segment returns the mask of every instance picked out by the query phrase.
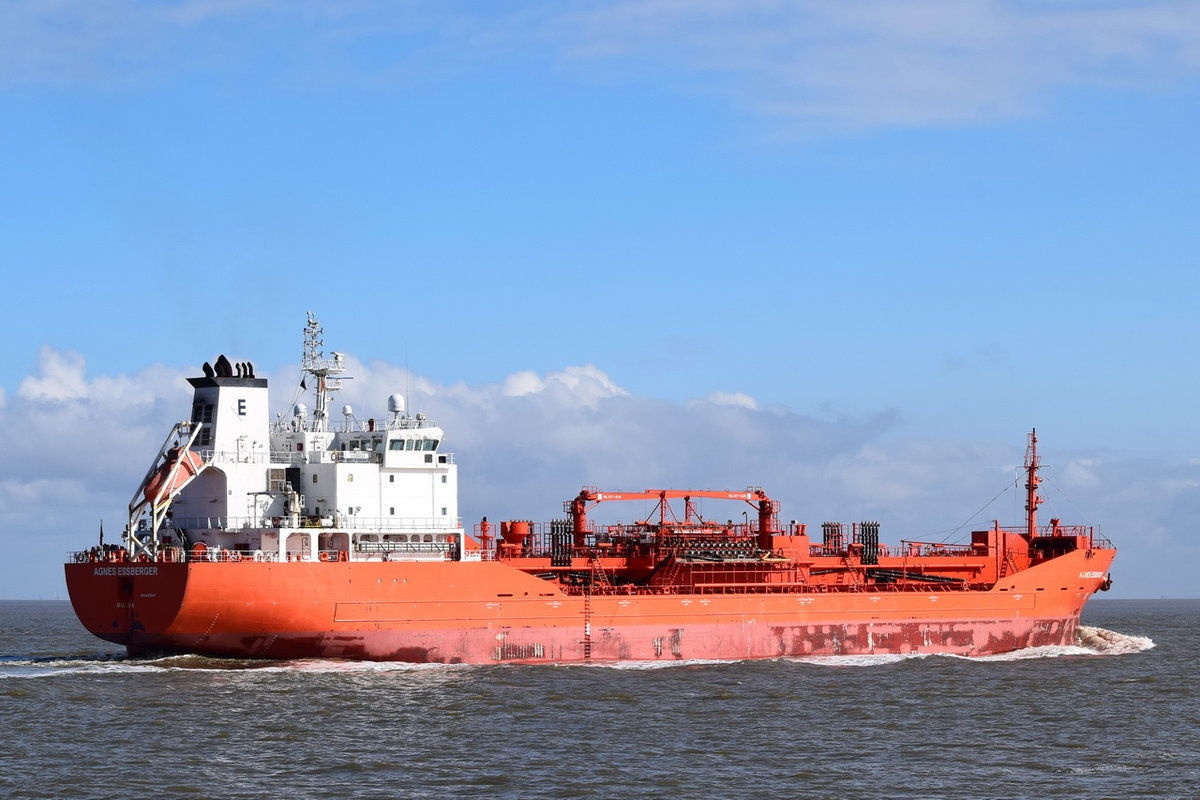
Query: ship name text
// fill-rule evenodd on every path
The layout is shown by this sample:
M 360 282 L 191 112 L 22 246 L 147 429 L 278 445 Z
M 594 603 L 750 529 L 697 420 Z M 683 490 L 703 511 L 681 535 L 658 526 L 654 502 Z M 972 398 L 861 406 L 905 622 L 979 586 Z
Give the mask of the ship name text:
M 126 565 L 119 565 L 117 566 L 98 566 L 94 568 L 94 576 L 158 576 L 158 566 Z

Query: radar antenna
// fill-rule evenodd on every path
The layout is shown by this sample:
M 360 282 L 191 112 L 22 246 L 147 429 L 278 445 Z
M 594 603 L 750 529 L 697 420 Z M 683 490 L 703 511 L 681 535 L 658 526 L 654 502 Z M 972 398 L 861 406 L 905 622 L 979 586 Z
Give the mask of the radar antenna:
M 339 376 L 345 369 L 342 363 L 343 355 L 337 352 L 332 352 L 332 360 L 326 360 L 322 351 L 323 343 L 322 336 L 323 330 L 314 314 L 310 310 L 307 314 L 307 322 L 304 333 L 304 347 L 302 359 L 302 370 L 316 378 L 315 394 L 314 431 L 328 431 L 328 398 L 330 393 L 340 390 L 342 386 Z

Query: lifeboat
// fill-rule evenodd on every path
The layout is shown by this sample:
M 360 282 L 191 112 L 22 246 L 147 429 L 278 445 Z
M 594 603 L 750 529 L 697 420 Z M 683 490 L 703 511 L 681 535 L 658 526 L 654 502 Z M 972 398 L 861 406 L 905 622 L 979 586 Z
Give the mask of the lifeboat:
M 190 481 L 203 467 L 203 459 L 196 453 L 190 450 L 181 450 L 176 446 L 168 452 L 162 465 L 146 482 L 144 496 L 147 502 L 154 503 L 166 498 Z

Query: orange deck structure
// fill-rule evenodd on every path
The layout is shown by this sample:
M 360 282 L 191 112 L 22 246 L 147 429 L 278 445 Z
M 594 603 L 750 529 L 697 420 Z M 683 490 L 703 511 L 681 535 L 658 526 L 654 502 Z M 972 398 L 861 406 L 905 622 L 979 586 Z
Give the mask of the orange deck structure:
M 1040 467 L 1036 434 L 1030 434 L 1025 465 L 1026 517 L 1020 526 L 975 530 L 966 544 L 879 543 L 879 523 L 822 523 L 819 534 L 802 524 L 778 522 L 778 504 L 760 489 L 605 492 L 590 487 L 565 504 L 566 517 L 547 523 L 482 521 L 468 534 L 457 520 L 456 458 L 442 450 L 442 431 L 420 415 L 407 416 L 397 395 L 389 399 L 390 419 L 331 428 L 326 394 L 336 390 L 340 358 L 322 359 L 317 322 L 309 315 L 304 367 L 318 385 L 315 415 L 298 405 L 290 419 L 266 422 L 266 381 L 254 377 L 252 365 L 220 359 L 196 379 L 192 419 L 176 426 L 135 493 L 123 541 L 73 553 L 64 570 L 75 613 L 90 632 L 139 656 L 186 653 L 245 658 L 335 658 L 463 663 L 767 658 L 851 654 L 932 653 L 979 655 L 1074 642 L 1082 608 L 1094 592 L 1108 588 L 1115 548 L 1088 527 L 1038 522 Z M 598 524 L 588 517 L 597 504 L 632 500 L 654 504 L 650 518 L 626 524 Z M 696 510 L 700 500 L 739 503 L 749 512 L 742 523 L 706 521 Z M 258 452 L 241 445 L 258 426 Z

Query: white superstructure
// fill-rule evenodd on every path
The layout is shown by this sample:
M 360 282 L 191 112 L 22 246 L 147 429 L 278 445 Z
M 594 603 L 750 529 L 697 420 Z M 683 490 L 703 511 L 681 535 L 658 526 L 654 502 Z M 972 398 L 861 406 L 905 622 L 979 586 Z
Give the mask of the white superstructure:
M 408 415 L 402 395 L 391 395 L 386 416 L 359 423 L 345 406 L 341 423 L 331 426 L 328 409 L 329 395 L 340 388 L 341 353 L 326 361 L 321 351 L 321 328 L 310 312 L 305 332 L 303 371 L 316 384 L 313 414 L 301 403 L 272 422 L 269 412 L 267 380 L 256 377 L 250 362 L 234 363 L 222 356 L 199 377 L 188 379 L 194 390 L 191 419 L 176 425 L 131 503 L 128 542 L 133 553 L 181 547 L 214 559 L 236 557 L 272 560 L 448 559 L 465 557 L 457 497 L 457 469 L 454 456 L 443 449 L 444 431 L 420 414 Z

